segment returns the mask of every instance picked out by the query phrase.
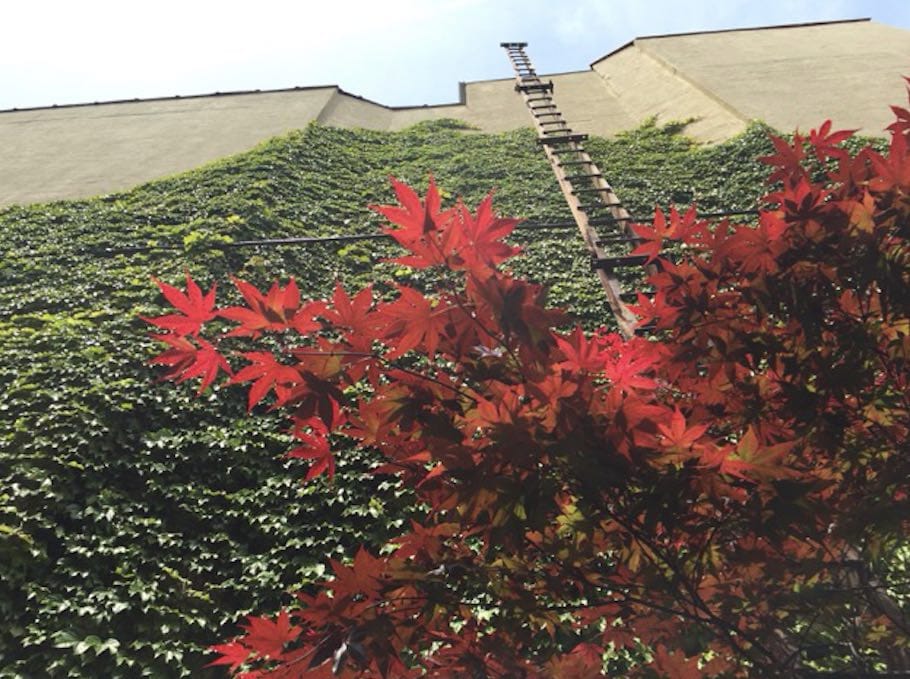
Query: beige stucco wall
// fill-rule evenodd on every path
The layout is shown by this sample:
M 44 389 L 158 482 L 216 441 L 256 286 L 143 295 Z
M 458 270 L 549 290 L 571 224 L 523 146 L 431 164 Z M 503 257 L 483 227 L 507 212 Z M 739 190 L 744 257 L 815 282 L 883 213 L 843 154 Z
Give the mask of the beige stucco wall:
M 329 87 L 156 100 L 0 112 L 0 144 L 5 153 L 0 159 L 0 205 L 92 196 L 130 188 L 140 183 L 197 167 L 205 163 L 249 149 L 264 140 L 303 127 L 314 120 L 327 125 L 396 131 L 423 120 L 457 117 L 489 133 L 530 126 L 532 121 L 523 101 L 515 92 L 513 78 L 465 84 L 463 89 L 464 103 L 394 109 L 351 95 L 333 86 Z M 606 135 L 636 124 L 615 103 L 594 71 L 553 75 L 556 97 L 567 119 L 577 131 Z
M 387 107 L 362 99 L 339 90 L 336 90 L 326 104 L 314 119 L 323 124 L 337 127 L 358 128 L 377 130 L 384 130 L 388 129 L 393 112 Z
M 0 114 L 0 204 L 35 202 L 95 195 L 125 189 L 148 180 L 191 169 L 213 160 L 247 150 L 264 140 L 304 126 L 318 116 L 335 92 L 335 87 L 290 91 L 117 103 L 5 112 Z
M 514 77 L 494 80 L 471 82 L 463 84 L 463 104 L 456 105 L 418 107 L 394 110 L 390 129 L 401 129 L 421 120 L 448 117 L 461 119 L 487 132 L 500 132 L 533 125 L 523 98 L 514 91 L 515 82 Z M 554 87 L 554 97 L 562 113 L 575 131 L 605 136 L 633 126 L 635 122 L 627 116 L 593 71 L 582 71 L 541 76 L 545 82 L 552 80 Z
M 638 123 L 654 116 L 659 123 L 695 119 L 686 129 L 686 133 L 702 141 L 710 142 L 728 138 L 743 130 L 748 121 L 711 94 L 696 87 L 673 71 L 667 69 L 641 49 L 636 42 L 600 61 L 593 64 L 593 72 L 600 76 L 605 86 L 625 112 L 627 119 Z
M 906 103 L 906 85 L 901 76 L 910 74 L 910 32 L 871 21 L 860 21 L 796 27 L 786 27 L 637 39 L 636 47 L 694 86 L 722 101 L 746 119 L 761 119 L 784 132 L 799 128 L 806 132 L 830 117 L 837 128 L 860 128 L 864 134 L 878 135 L 893 118 L 888 105 Z

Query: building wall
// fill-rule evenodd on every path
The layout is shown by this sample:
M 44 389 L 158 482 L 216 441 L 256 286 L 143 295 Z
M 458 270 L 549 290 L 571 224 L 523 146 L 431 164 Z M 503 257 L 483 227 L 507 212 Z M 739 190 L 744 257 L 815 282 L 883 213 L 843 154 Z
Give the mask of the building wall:
M 333 86 L 293 91 L 143 101 L 40 109 L 0 113 L 0 204 L 36 202 L 96 195 L 124 189 L 152 179 L 188 170 L 219 158 L 245 151 L 266 139 L 304 126 L 316 118 L 337 91 Z
M 638 39 L 635 46 L 700 90 L 713 94 L 746 119 L 760 119 L 781 130 L 789 131 L 798 127 L 806 132 L 830 117 L 837 129 L 860 129 L 864 134 L 879 135 L 893 117 L 888 105 L 907 102 L 906 83 L 901 76 L 910 74 L 910 32 L 871 21 L 858 21 L 744 31 L 733 31 Z
M 458 105 L 419 107 L 394 110 L 390 129 L 401 129 L 421 120 L 446 117 L 462 119 L 486 132 L 501 132 L 532 125 L 532 120 L 522 97 L 515 92 L 513 78 L 465 83 L 463 87 L 463 101 Z M 636 122 L 627 116 L 592 70 L 541 76 L 545 81 L 552 80 L 554 84 L 554 97 L 564 116 L 575 131 L 606 136 L 634 126 Z
M 643 50 L 637 42 L 592 65 L 593 72 L 597 74 L 622 108 L 628 120 L 639 122 L 653 117 L 660 123 L 693 120 L 686 129 L 686 133 L 702 141 L 716 141 L 728 138 L 743 130 L 748 121 L 717 97 L 695 86 L 677 73 L 667 69 Z

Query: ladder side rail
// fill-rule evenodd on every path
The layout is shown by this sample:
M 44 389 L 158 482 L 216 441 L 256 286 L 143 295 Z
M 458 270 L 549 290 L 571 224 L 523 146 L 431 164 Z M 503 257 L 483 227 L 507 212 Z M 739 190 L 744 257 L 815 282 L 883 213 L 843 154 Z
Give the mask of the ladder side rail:
M 583 209 L 564 164 L 571 166 L 574 174 L 588 175 L 590 186 L 597 189 L 614 220 L 631 233 L 630 225 L 631 217 L 584 147 L 581 140 L 570 140 L 561 142 L 541 144 L 587 249 L 591 255 L 594 263 L 600 263 L 612 259 L 601 247 L 601 242 L 610 242 L 608 238 L 602 240 Z M 547 133 L 551 126 L 545 124 L 535 113 L 536 109 L 547 108 L 565 126 L 558 131 L 569 137 L 574 136 L 552 99 L 552 80 L 547 89 L 534 88 L 530 90 L 522 86 L 533 84 L 544 86 L 523 50 L 525 43 L 503 43 L 512 64 L 516 81 L 515 89 L 522 97 L 532 116 L 539 141 L 555 141 Z M 634 335 L 638 321 L 622 298 L 626 296 L 619 280 L 614 273 L 614 267 L 594 266 L 595 271 L 602 284 L 607 301 L 622 334 L 628 338 Z M 534 73 L 534 82 L 530 83 L 523 71 L 529 70 Z M 561 155 L 571 156 L 569 160 L 562 160 Z

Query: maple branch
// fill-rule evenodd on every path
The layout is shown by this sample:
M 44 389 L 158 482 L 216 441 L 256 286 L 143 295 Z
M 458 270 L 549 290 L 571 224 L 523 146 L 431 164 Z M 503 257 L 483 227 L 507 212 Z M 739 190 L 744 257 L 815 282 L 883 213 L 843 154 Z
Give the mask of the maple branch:
M 412 375 L 416 377 L 436 384 L 453 392 L 474 403 L 478 402 L 477 398 L 465 392 L 458 388 L 437 379 L 433 377 L 412 369 L 396 365 L 384 358 L 380 356 L 376 359 L 387 366 L 392 368 Z
M 745 657 L 756 661 L 753 654 L 739 644 L 737 637 L 741 637 L 769 659 L 774 660 L 774 655 L 760 642 L 752 635 L 745 632 L 716 614 L 701 597 L 694 586 L 681 570 L 675 559 L 662 552 L 660 548 L 651 541 L 633 520 L 629 521 L 608 506 L 604 509 L 611 517 L 615 521 L 643 544 L 647 545 L 652 554 L 660 559 L 673 573 L 677 585 L 682 585 L 686 590 L 693 606 L 707 615 L 707 621 L 694 614 L 688 614 L 691 619 L 711 622 L 721 630 L 728 643 Z M 618 499 L 614 496 L 613 500 L 618 504 Z
M 444 382 L 422 372 L 398 365 L 378 354 L 369 352 L 347 351 L 322 351 L 294 350 L 295 355 L 324 356 L 350 356 L 370 358 L 387 367 L 407 373 L 415 377 L 434 383 L 455 393 L 472 402 L 477 403 L 476 398 L 452 385 Z
M 526 384 L 528 380 L 523 370 L 521 361 L 508 344 L 505 336 L 501 337 L 490 330 L 481 322 L 476 313 L 466 308 L 459 295 L 454 295 L 454 300 L 459 309 L 485 334 L 492 339 L 507 352 L 513 362 L 514 366 L 522 377 L 522 383 Z

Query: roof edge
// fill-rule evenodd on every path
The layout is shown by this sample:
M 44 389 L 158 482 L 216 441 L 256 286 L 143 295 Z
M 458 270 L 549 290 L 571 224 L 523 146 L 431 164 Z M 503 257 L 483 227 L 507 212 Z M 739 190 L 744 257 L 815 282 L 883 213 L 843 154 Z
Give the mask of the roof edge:
M 15 107 L 8 109 L 0 109 L 0 114 L 7 113 L 54 110 L 109 105 L 169 101 L 176 101 L 209 98 L 263 94 L 282 93 L 300 91 L 327 90 L 331 89 L 368 101 L 362 97 L 345 92 L 337 85 L 297 86 L 284 88 L 244 90 L 185 95 L 175 95 L 143 98 L 119 99 L 89 102 L 78 102 L 74 103 L 24 107 Z
M 870 17 L 863 17 L 859 18 L 785 24 L 753 26 L 738 28 L 708 30 L 638 36 L 632 40 L 625 43 L 591 62 L 590 67 L 627 48 L 633 45 L 638 40 L 668 38 L 723 33 L 757 31 L 762 30 L 799 28 L 824 25 L 866 22 L 872 21 Z
M 467 104 L 467 88 L 473 84 L 513 81 L 515 76 L 503 78 L 498 78 L 459 82 L 458 87 L 459 95 L 457 101 L 428 104 L 396 105 L 391 106 L 348 91 L 336 84 L 326 85 L 298 86 L 283 88 L 242 90 L 185 95 L 176 95 L 144 98 L 116 99 L 99 101 L 24 107 L 15 107 L 7 109 L 0 109 L 0 114 L 36 111 L 48 111 L 99 106 L 188 100 L 264 94 L 274 94 L 321 90 L 333 90 L 340 94 L 392 111 L 399 111 L 429 108 L 463 106 Z M 589 72 L 591 68 L 542 74 L 542 77 L 569 75 Z

